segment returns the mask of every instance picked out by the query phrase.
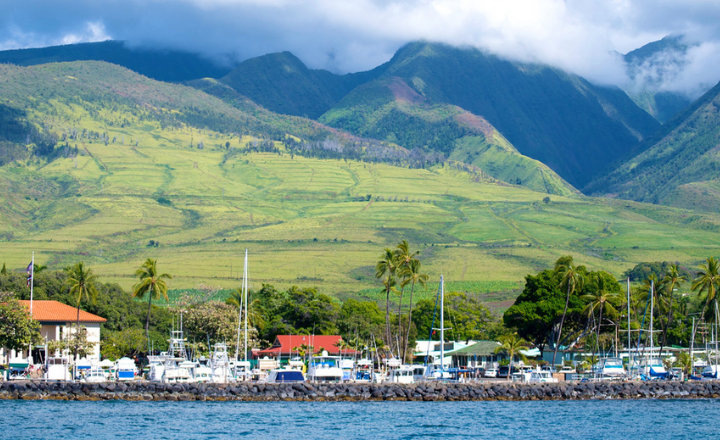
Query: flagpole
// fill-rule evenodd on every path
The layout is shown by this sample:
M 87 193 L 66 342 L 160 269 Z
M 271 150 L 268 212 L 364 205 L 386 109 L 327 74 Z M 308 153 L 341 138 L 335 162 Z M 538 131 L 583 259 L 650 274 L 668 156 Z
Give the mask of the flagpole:
M 34 279 L 34 250 L 32 253 L 31 271 L 30 288 L 30 314 L 32 318 L 33 312 L 33 301 Z

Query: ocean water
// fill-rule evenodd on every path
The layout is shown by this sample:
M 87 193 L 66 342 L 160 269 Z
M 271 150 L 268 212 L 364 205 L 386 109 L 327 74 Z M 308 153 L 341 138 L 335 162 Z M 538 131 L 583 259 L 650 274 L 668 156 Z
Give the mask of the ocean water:
M 694 439 L 717 438 L 720 434 L 716 425 L 720 417 L 720 400 L 698 400 L 563 401 L 523 402 L 205 402 L 136 402 L 0 401 L 0 438 L 57 439 L 131 439 L 190 438 L 213 439 L 237 438 L 280 439 L 373 439 L 464 438 L 599 439 Z

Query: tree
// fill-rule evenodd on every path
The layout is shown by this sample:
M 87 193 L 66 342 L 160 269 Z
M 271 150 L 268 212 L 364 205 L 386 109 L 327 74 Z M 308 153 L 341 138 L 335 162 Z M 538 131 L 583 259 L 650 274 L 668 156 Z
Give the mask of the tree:
M 383 281 L 384 289 L 386 296 L 386 315 L 385 319 L 386 323 L 386 343 L 389 344 L 391 339 L 390 334 L 390 293 L 396 283 L 395 278 L 395 273 L 397 269 L 397 265 L 395 255 L 391 249 L 386 248 L 381 256 L 381 259 L 376 264 L 376 278 L 381 279 L 385 277 Z
M 80 306 L 83 299 L 87 300 L 95 304 L 97 301 L 98 292 L 96 286 L 97 277 L 92 273 L 92 269 L 84 267 L 83 262 L 79 262 L 66 270 L 67 274 L 66 284 L 70 286 L 69 293 L 74 299 L 77 309 L 76 326 L 79 326 Z
M 133 296 L 142 300 L 147 294 L 148 300 L 148 308 L 145 327 L 145 331 L 148 344 L 150 340 L 149 335 L 149 327 L 151 307 L 153 299 L 157 299 L 162 295 L 166 301 L 169 301 L 167 294 L 168 287 L 165 280 L 173 278 L 168 273 L 158 274 L 157 265 L 157 260 L 148 258 L 134 274 L 141 280 L 137 284 L 133 286 Z
M 521 359 L 526 360 L 525 356 L 519 350 L 527 350 L 529 347 L 526 341 L 518 336 L 517 334 L 510 334 L 499 338 L 500 345 L 495 349 L 495 353 L 505 352 L 509 358 L 508 380 L 512 380 L 511 376 L 512 374 L 512 369 L 515 355 L 519 355 Z
M 395 272 L 397 269 L 397 262 L 395 258 L 395 255 L 391 249 L 385 247 L 385 250 L 376 264 L 375 262 L 375 278 L 379 279 L 385 277 L 383 281 L 385 296 L 385 339 L 386 343 L 390 344 L 390 292 L 396 284 L 395 277 Z
M 680 288 L 683 282 L 687 282 L 688 278 L 685 274 L 681 273 L 677 264 L 671 264 L 668 268 L 662 281 L 662 285 L 664 289 L 664 295 L 667 299 L 668 305 L 668 311 L 665 324 L 663 328 L 662 341 L 660 352 L 661 353 L 664 346 L 667 345 L 667 338 L 668 330 L 671 324 L 673 313 L 674 291 Z
M 698 273 L 691 285 L 691 291 L 698 291 L 698 296 L 701 296 L 703 292 L 706 292 L 706 296 L 701 314 L 701 318 L 704 319 L 708 305 L 712 302 L 716 305 L 717 300 L 716 295 L 718 284 L 720 281 L 720 262 L 713 257 L 709 257 L 706 261 L 706 266 L 701 265 Z
M 6 265 L 4 262 L 1 270 L 0 268 L 0 274 L 2 275 L 6 275 L 7 273 Z
M 404 362 L 406 358 L 406 353 L 408 346 L 410 323 L 412 323 L 413 299 L 414 289 L 416 282 L 425 288 L 428 279 L 428 275 L 420 273 L 420 261 L 416 259 L 412 259 L 401 271 L 401 276 L 403 277 L 402 288 L 408 284 L 411 284 L 410 301 L 408 319 L 408 328 L 405 337 L 405 341 L 402 358 Z
M 401 341 L 404 341 L 403 333 L 404 331 L 403 327 L 402 310 L 404 289 L 407 284 L 405 281 L 409 273 L 408 270 L 411 262 L 418 261 L 415 256 L 419 255 L 419 251 L 411 252 L 409 244 L 407 240 L 402 240 L 396 247 L 394 251 L 396 266 L 396 271 L 399 276 L 402 277 L 399 301 L 398 304 L 398 331 Z M 404 361 L 405 351 L 403 347 L 397 347 L 399 355 L 402 350 L 403 361 Z M 411 321 L 408 319 L 408 330 Z
M 584 310 L 587 315 L 593 317 L 597 309 L 599 316 L 596 326 L 596 347 L 599 352 L 599 342 L 604 311 L 610 317 L 616 317 L 618 314 L 616 307 L 622 300 L 622 295 L 617 289 L 619 286 L 616 281 L 614 287 L 606 278 L 612 279 L 608 273 L 601 272 L 592 273 L 591 277 L 594 293 L 582 295 L 581 299 L 589 302 Z
M 9 350 L 22 350 L 42 341 L 40 333 L 40 324 L 30 316 L 29 310 L 17 300 L 11 292 L 0 292 L 0 347 L 4 347 Z
M 264 323 L 263 317 L 260 309 L 261 309 L 260 299 L 257 298 L 249 302 L 247 309 L 248 319 L 248 324 L 256 329 L 260 330 Z M 242 294 L 242 290 L 239 288 L 233 290 L 225 301 L 225 303 L 236 308 L 237 313 L 242 313 L 241 323 L 244 318 L 244 310 L 241 310 L 243 301 Z M 249 299 L 252 296 L 253 292 L 249 292 L 248 295 Z
M 560 288 L 564 287 L 566 291 L 566 297 L 565 304 L 559 327 L 557 339 L 555 345 L 552 363 L 555 363 L 558 349 L 561 341 L 562 331 L 570 299 L 571 294 L 578 290 L 581 290 L 584 283 L 584 275 L 585 269 L 583 265 L 579 267 L 575 265 L 572 256 L 565 256 L 558 259 L 555 265 L 555 271 L 559 277 L 560 281 Z

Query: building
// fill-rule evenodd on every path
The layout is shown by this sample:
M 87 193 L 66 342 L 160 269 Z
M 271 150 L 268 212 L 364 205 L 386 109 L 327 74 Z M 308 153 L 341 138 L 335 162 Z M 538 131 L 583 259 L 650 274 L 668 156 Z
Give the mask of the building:
M 34 300 L 32 308 L 32 317 L 39 322 L 41 326 L 40 330 L 41 336 L 45 341 L 62 340 L 66 335 L 69 330 L 68 326 L 77 322 L 77 308 L 56 301 L 46 300 Z M 95 345 L 88 359 L 100 359 L 100 334 L 101 324 L 107 321 L 105 318 L 80 310 L 80 326 L 86 328 L 88 341 Z M 31 354 L 33 363 L 43 363 L 45 358 L 45 344 L 33 348 L 30 354 L 27 349 L 19 353 L 12 350 L 7 353 L 5 349 L 0 350 L 0 363 L 9 364 L 11 359 L 27 359 Z M 30 301 L 25 300 L 19 302 L 30 310 Z
M 501 345 L 495 341 L 487 341 L 481 340 L 473 343 L 463 348 L 458 349 L 449 353 L 449 355 L 452 359 L 451 365 L 454 367 L 473 367 L 494 368 L 498 366 L 501 355 L 497 354 L 495 350 Z
M 417 340 L 413 354 L 413 361 L 417 363 L 425 363 L 426 358 L 428 363 L 438 365 L 440 364 L 440 358 L 441 350 L 440 341 L 428 340 Z M 443 365 L 449 366 L 451 362 L 450 352 L 461 349 L 472 343 L 474 341 L 446 341 L 442 348 L 444 359 Z
M 342 341 L 342 337 L 338 335 L 278 335 L 271 347 L 257 351 L 253 351 L 253 357 L 260 359 L 266 357 L 277 360 L 283 361 L 299 356 L 299 348 L 303 346 L 308 347 L 306 354 L 319 354 L 322 350 L 327 351 L 329 355 L 355 356 L 358 352 L 349 348 L 340 348 Z

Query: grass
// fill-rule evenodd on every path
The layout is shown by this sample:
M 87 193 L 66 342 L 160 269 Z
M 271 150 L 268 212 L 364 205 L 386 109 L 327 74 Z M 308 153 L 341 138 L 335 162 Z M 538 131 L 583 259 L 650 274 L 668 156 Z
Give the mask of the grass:
M 62 157 L 50 163 L 36 159 L 0 167 L 0 185 L 4 202 L 0 207 L 0 264 L 18 270 L 26 267 L 34 250 L 37 262 L 56 270 L 82 260 L 104 281 L 116 282 L 128 290 L 135 282 L 132 273 L 146 258 L 157 258 L 159 270 L 173 275 L 169 288 L 176 293 L 202 291 L 205 285 L 220 293 L 239 286 L 245 248 L 250 252 L 249 285 L 256 290 L 265 282 L 282 289 L 295 285 L 315 288 L 339 298 L 360 297 L 376 299 L 380 287 L 371 268 L 383 250 L 406 238 L 422 254 L 423 270 L 435 284 L 442 273 L 450 289 L 477 293 L 489 302 L 504 303 L 521 289 L 524 276 L 551 266 L 560 255 L 570 254 L 591 268 L 608 270 L 617 276 L 640 261 L 674 260 L 693 265 L 713 254 L 720 244 L 720 215 L 622 201 L 553 195 L 549 204 L 542 201 L 547 194 L 522 187 L 490 182 L 448 165 L 423 170 L 343 160 L 321 160 L 283 154 L 241 152 L 230 156 L 219 146 L 229 142 L 235 151 L 254 139 L 250 135 L 227 134 L 185 125 L 171 126 L 117 102 L 103 106 L 84 101 L 81 94 L 70 101 L 60 98 L 27 108 L 31 120 L 48 124 L 65 133 L 84 130 L 108 134 L 109 143 L 87 139 L 67 140 L 71 148 L 78 147 L 78 157 Z M 431 298 L 437 286 L 433 284 L 427 291 L 418 292 L 418 298 Z M 158 96 L 149 105 L 164 103 Z

